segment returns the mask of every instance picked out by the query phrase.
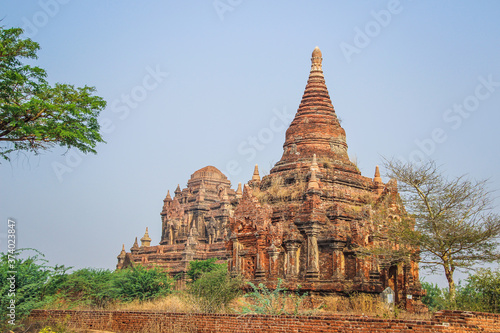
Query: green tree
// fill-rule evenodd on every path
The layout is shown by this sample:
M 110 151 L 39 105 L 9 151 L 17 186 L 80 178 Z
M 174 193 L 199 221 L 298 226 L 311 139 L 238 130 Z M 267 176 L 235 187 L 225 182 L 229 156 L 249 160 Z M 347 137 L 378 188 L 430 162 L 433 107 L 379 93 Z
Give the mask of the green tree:
M 67 269 L 63 266 L 50 267 L 41 253 L 35 250 L 35 254 L 22 258 L 29 249 L 20 249 L 5 254 L 0 252 L 0 278 L 2 282 L 0 285 L 0 292 L 2 296 L 0 299 L 0 315 L 2 319 L 0 323 L 0 330 L 4 330 L 2 326 L 6 324 L 11 307 L 15 313 L 15 321 L 17 325 L 29 314 L 31 310 L 42 306 L 47 303 L 46 296 L 53 291 L 47 288 L 47 283 L 53 277 L 64 275 Z M 13 301 L 14 307 L 11 306 Z
M 145 301 L 164 296 L 171 292 L 173 284 L 173 279 L 169 277 L 165 271 L 159 268 L 148 269 L 140 265 L 134 267 L 113 272 L 113 292 L 116 298 L 127 302 L 135 300 Z
M 215 258 L 209 258 L 211 259 L 201 260 L 194 260 L 189 263 L 189 268 L 186 273 L 192 281 L 196 281 L 203 273 L 209 272 L 216 269 L 220 267 L 225 264 L 218 264 L 215 262 L 219 259 Z
M 59 299 L 63 299 L 75 303 L 82 303 L 91 307 L 105 308 L 114 298 L 112 281 L 113 279 L 113 272 L 109 270 L 86 268 L 74 271 L 71 274 L 56 278 L 51 281 L 50 285 L 58 296 Z
M 466 286 L 458 288 L 457 294 L 455 299 L 457 308 L 461 310 L 487 312 L 500 313 L 500 270 L 484 269 L 484 268 L 471 275 L 466 280 Z
M 241 294 L 241 287 L 243 283 L 243 280 L 241 276 L 232 277 L 228 271 L 227 264 L 220 264 L 211 270 L 200 274 L 195 281 L 189 284 L 187 290 L 188 294 L 194 297 L 193 302 L 200 312 L 213 313 L 219 312 L 226 308 L 230 303 L 233 300 Z
M 46 80 L 47 74 L 45 70 L 39 67 L 23 64 L 22 59 L 36 59 L 39 44 L 29 39 L 23 39 L 19 36 L 24 32 L 19 28 L 4 29 L 0 26 L 0 156 L 8 160 L 10 153 L 18 151 L 28 151 L 36 154 L 43 150 L 49 149 L 57 145 L 68 148 L 74 147 L 85 153 L 91 152 L 96 153 L 95 148 L 97 143 L 104 142 L 99 132 L 100 128 L 97 118 L 99 114 L 106 106 L 106 102 L 100 97 L 93 95 L 95 88 L 86 86 L 78 87 L 68 84 L 57 83 L 52 87 Z
M 485 262 L 491 262 L 500 259 L 500 254 L 497 249 L 500 232 L 500 216 L 493 212 L 493 200 L 487 188 L 487 182 L 471 180 L 463 176 L 452 179 L 446 178 L 433 161 L 421 165 L 385 160 L 385 166 L 388 171 L 388 176 L 397 180 L 402 198 L 411 217 L 411 221 L 405 220 L 390 225 L 389 237 L 397 237 L 401 243 L 417 249 L 423 267 L 434 271 L 441 266 L 448 281 L 450 298 L 454 298 L 456 288 L 453 275 L 456 269 L 467 270 L 472 269 L 474 264 Z

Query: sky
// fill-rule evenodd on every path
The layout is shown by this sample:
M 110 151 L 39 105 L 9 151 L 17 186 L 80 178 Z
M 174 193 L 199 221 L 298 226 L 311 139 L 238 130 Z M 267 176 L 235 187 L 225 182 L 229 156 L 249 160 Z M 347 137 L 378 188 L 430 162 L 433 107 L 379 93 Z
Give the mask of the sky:
M 114 269 L 123 243 L 128 251 L 136 237 L 142 237 L 147 226 L 154 246 L 159 243 L 161 232 L 160 212 L 167 190 L 173 192 L 178 184 L 184 189 L 191 174 L 207 165 L 214 165 L 227 175 L 234 187 L 249 180 L 256 163 L 263 176 L 281 158 L 285 132 L 299 105 L 309 75 L 311 52 L 318 45 L 323 53 L 323 71 L 333 104 L 345 130 L 351 159 L 356 160 L 363 175 L 373 177 L 375 166 L 392 157 L 410 161 L 434 159 L 450 177 L 466 174 L 475 179 L 490 179 L 490 190 L 500 190 L 500 133 L 497 128 L 500 121 L 500 2 L 492 0 L 476 2 L 459 0 L 309 1 L 208 0 L 196 1 L 84 1 L 54 0 L 24 1 L 0 0 L 0 15 L 3 27 L 22 27 L 25 35 L 41 45 L 37 61 L 29 61 L 48 71 L 48 81 L 93 86 L 108 103 L 100 118 L 105 144 L 98 145 L 96 156 L 58 148 L 36 155 L 25 153 L 14 155 L 11 161 L 0 163 L 0 251 L 6 251 L 7 219 L 14 218 L 17 224 L 17 248 L 33 248 L 43 252 L 50 263 L 80 268 L 89 267 Z M 443 283 L 444 279 L 421 272 L 427 281 Z

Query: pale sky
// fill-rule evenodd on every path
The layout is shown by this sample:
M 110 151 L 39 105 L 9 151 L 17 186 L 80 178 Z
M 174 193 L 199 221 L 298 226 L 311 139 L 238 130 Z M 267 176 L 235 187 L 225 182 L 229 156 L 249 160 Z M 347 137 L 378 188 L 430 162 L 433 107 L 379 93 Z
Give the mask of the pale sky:
M 363 175 L 373 177 L 375 166 L 382 163 L 382 156 L 408 159 L 433 158 L 451 176 L 466 174 L 478 179 L 490 178 L 492 190 L 500 190 L 499 154 L 500 92 L 500 1 L 488 1 L 271 1 L 220 0 L 200 1 L 89 1 L 45 0 L 25 2 L 1 0 L 0 15 L 4 27 L 23 27 L 26 35 L 41 45 L 36 65 L 48 70 L 49 81 L 94 86 L 108 104 L 100 119 L 106 144 L 99 145 L 97 155 L 84 155 L 58 148 L 40 155 L 21 154 L 0 165 L 0 222 L 0 251 L 6 251 L 7 217 L 16 218 L 18 247 L 36 248 L 45 254 L 50 263 L 76 267 L 114 268 L 123 242 L 128 251 L 137 235 L 140 239 L 148 226 L 153 246 L 159 243 L 161 229 L 160 213 L 165 195 L 179 184 L 184 188 L 192 172 L 208 165 L 216 166 L 228 176 L 234 188 L 250 179 L 255 163 L 265 175 L 281 157 L 285 131 L 297 109 L 308 77 L 311 54 L 316 45 L 322 50 L 324 74 L 333 104 L 346 132 L 350 158 L 356 160 Z M 434 282 L 440 278 L 425 277 Z

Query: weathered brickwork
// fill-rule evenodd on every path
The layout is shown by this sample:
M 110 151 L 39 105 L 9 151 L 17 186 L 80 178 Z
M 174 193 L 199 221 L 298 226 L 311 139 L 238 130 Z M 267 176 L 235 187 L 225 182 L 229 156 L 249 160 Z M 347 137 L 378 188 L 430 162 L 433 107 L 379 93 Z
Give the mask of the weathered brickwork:
M 129 253 L 123 248 L 118 258 L 117 268 L 120 269 L 138 263 L 148 266 L 154 265 L 168 269 L 169 273 L 174 276 L 187 270 L 188 263 L 192 260 L 201 260 L 215 257 L 224 260 L 228 260 L 228 253 L 224 244 L 228 240 L 229 224 L 229 219 L 233 214 L 235 206 L 241 196 L 241 188 L 235 192 L 226 176 L 213 166 L 207 166 L 193 173 L 185 189 L 181 190 L 178 185 L 173 199 L 168 191 L 161 213 L 162 227 L 162 237 L 159 245 L 155 246 L 150 245 L 151 240 L 147 232 L 141 240 L 141 247 L 135 242 Z
M 151 240 L 147 234 L 142 238 L 140 248 L 136 241 L 129 254 L 123 249 L 118 258 L 117 269 L 136 263 L 166 267 L 173 276 L 185 271 L 190 260 L 215 257 L 228 261 L 231 272 L 242 275 L 256 283 L 264 283 L 272 288 L 280 278 L 288 289 L 295 290 L 299 284 L 302 290 L 315 294 L 335 293 L 344 295 L 353 292 L 379 293 L 389 286 L 394 291 L 396 304 L 410 310 L 422 310 L 420 299 L 424 292 L 419 281 L 418 262 L 374 254 L 376 248 L 401 247 L 405 244 L 389 244 L 384 234 L 384 225 L 401 219 L 406 214 L 394 180 L 383 183 L 377 166 L 373 178 L 362 176 L 356 165 L 350 161 L 347 151 L 346 134 L 339 121 L 331 101 L 322 70 L 322 53 L 317 47 L 312 54 L 310 75 L 300 104 L 294 119 L 287 130 L 282 157 L 262 180 L 257 165 L 250 181 L 237 191 L 231 190 L 229 181 L 217 168 L 209 166 L 194 172 L 185 190 L 176 189 L 173 200 L 168 193 L 162 211 L 162 237 L 159 246 L 150 246 Z
M 86 329 L 103 329 L 115 332 L 172 332 L 179 333 L 183 332 L 216 333 L 252 333 L 259 332 L 264 333 L 287 332 L 291 333 L 306 332 L 405 332 L 428 333 L 444 332 L 455 333 L 482 332 L 500 332 L 500 315 L 468 312 L 442 311 L 436 313 L 432 320 L 408 320 L 384 319 L 362 316 L 331 315 L 327 316 L 277 316 L 255 315 L 205 314 L 106 311 L 37 310 L 33 310 L 30 316 L 30 321 L 35 322 L 48 323 L 52 321 L 65 322 L 70 325 Z

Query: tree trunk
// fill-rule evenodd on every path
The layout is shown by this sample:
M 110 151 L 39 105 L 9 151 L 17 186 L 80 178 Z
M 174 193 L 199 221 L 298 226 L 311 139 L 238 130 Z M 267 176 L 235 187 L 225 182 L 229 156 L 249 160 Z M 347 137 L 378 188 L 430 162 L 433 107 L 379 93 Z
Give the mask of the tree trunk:
M 455 284 L 453 277 L 454 267 L 450 267 L 449 265 L 445 265 L 444 267 L 445 271 L 445 275 L 447 279 L 449 287 L 449 292 L 450 298 L 452 301 L 455 297 L 455 293 L 456 289 Z

